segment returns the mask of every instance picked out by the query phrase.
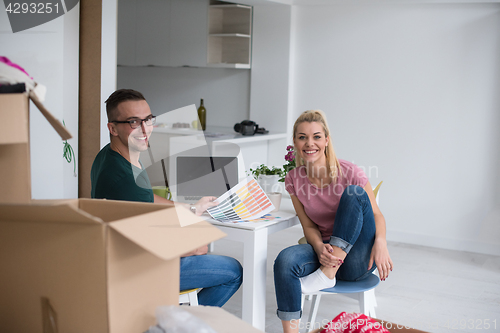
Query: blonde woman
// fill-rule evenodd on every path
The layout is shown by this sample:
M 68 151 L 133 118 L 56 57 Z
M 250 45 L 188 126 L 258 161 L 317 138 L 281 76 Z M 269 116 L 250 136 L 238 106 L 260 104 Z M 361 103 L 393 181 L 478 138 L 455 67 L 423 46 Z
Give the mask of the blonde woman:
M 363 170 L 354 164 L 337 158 L 332 145 L 330 133 L 324 113 L 318 110 L 304 111 L 295 122 L 293 132 L 296 167 L 287 174 L 284 185 L 291 196 L 294 207 L 302 226 L 308 244 L 297 245 L 284 249 L 278 256 L 274 265 L 274 277 L 278 309 L 277 313 L 282 322 L 284 333 L 298 332 L 301 314 L 301 292 L 311 292 L 333 287 L 337 279 L 351 281 L 363 280 L 377 268 L 382 281 L 386 279 L 394 267 L 387 248 L 385 220 L 376 203 L 371 186 Z

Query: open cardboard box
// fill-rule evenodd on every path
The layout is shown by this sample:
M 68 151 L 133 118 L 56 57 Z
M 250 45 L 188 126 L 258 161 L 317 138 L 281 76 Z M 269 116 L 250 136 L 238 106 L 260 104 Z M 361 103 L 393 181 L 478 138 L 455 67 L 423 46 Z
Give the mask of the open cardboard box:
M 5 126 L 0 132 L 0 170 L 2 170 L 2 177 L 0 177 L 0 202 L 17 203 L 25 203 L 30 202 L 31 198 L 30 150 L 29 149 L 29 99 L 31 99 L 47 120 L 58 133 L 64 141 L 71 138 L 71 134 L 67 130 L 43 105 L 34 94 L 18 93 L 16 94 L 0 94 L 0 116 L 4 119 L 15 119 L 15 121 L 10 121 L 8 126 Z
M 179 257 L 183 254 L 225 236 L 223 232 L 181 207 L 108 200 L 76 199 L 26 204 L 0 204 L 0 260 L 2 267 L 0 277 L 0 327 L 3 332 L 28 332 L 32 333 L 67 332 L 97 333 L 102 332 L 131 333 L 143 332 L 156 323 L 155 310 L 157 306 L 178 304 L 179 290 Z

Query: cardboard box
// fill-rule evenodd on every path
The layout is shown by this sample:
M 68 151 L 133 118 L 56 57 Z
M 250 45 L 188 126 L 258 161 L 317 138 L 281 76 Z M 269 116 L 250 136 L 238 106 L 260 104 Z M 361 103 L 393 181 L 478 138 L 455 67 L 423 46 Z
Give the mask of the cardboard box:
M 38 108 L 53 127 L 59 134 L 63 140 L 71 139 L 71 135 L 59 121 L 52 115 L 34 95 L 29 95 L 25 93 L 20 93 L 16 94 L 0 94 L 0 116 L 4 119 L 9 119 L 9 125 L 4 127 L 0 132 L 0 170 L 2 170 L 2 177 L 0 177 L 0 202 L 11 203 L 28 203 L 31 199 L 31 183 L 30 162 L 29 139 L 29 97 L 33 101 Z
M 155 310 L 157 306 L 178 304 L 179 290 L 179 257 L 183 254 L 225 236 L 223 232 L 181 207 L 121 201 L 83 199 L 50 201 L 28 204 L 0 204 L 0 261 L 2 265 L 0 277 L 0 332 L 45 333 L 51 332 L 112 333 L 143 332 L 156 323 Z

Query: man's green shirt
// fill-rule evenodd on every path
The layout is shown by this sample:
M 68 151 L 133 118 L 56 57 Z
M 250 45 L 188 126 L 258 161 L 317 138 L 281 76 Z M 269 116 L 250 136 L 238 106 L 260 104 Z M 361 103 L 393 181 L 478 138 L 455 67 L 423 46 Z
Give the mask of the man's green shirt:
M 92 185 L 91 194 L 91 198 L 118 200 L 136 201 L 145 202 L 154 202 L 154 197 L 150 181 L 146 171 L 133 165 L 118 153 L 111 149 L 110 144 L 108 144 L 98 153 L 93 163 L 91 171 L 91 181 Z

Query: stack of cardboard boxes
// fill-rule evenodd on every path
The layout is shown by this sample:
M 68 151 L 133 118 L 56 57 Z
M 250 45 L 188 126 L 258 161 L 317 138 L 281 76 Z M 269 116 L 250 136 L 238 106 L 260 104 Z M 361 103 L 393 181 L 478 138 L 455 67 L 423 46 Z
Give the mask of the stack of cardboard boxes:
M 0 116 L 9 122 L 0 133 L 0 226 L 0 332 L 46 333 L 67 332 L 97 333 L 102 332 L 133 333 L 143 332 L 156 323 L 155 308 L 164 305 L 177 305 L 179 297 L 179 264 L 181 255 L 225 236 L 223 232 L 181 207 L 119 201 L 86 199 L 31 201 L 29 142 L 29 100 L 26 94 L 0 94 Z M 198 315 L 209 321 L 226 322 L 238 325 L 239 332 L 258 332 L 254 328 L 220 309 L 200 307 Z M 48 119 L 64 140 L 70 137 L 60 123 L 48 114 Z M 234 326 L 223 329 L 218 332 L 234 331 Z M 37 101 L 37 106 L 45 114 L 43 106 Z

